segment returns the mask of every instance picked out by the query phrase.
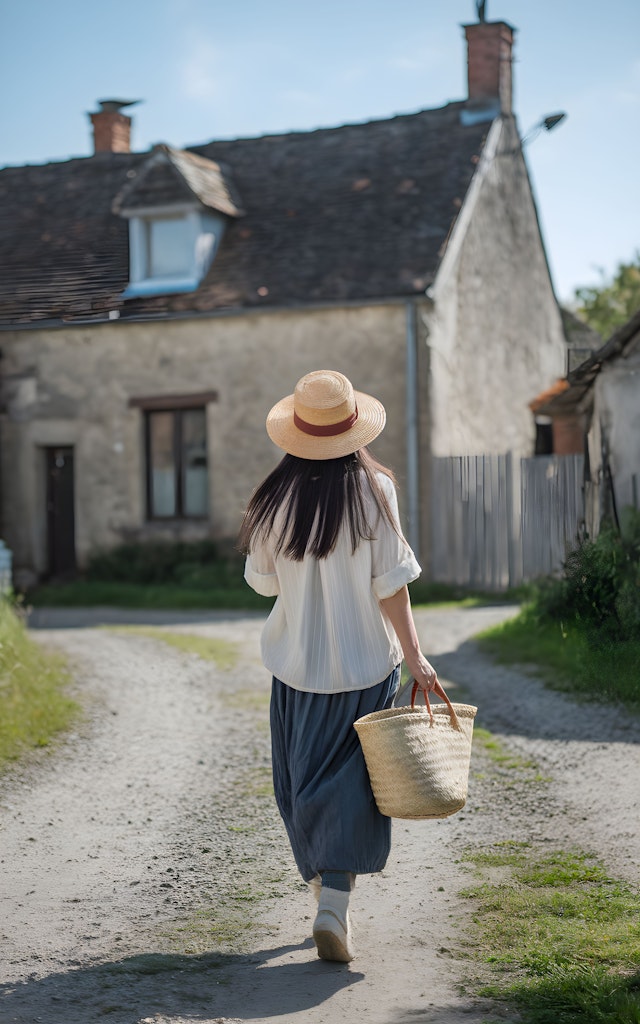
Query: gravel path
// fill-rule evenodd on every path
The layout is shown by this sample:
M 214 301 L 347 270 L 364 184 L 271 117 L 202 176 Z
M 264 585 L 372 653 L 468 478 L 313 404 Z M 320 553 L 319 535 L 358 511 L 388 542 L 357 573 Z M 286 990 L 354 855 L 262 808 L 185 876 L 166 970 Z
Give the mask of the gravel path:
M 359 955 L 350 966 L 319 962 L 310 939 L 313 904 L 297 874 L 269 788 L 268 678 L 259 661 L 260 615 L 39 611 L 30 621 L 38 640 L 67 653 L 86 712 L 82 724 L 60 747 L 9 773 L 0 784 L 0 1019 L 3 1024 L 42 1021 L 46 1024 L 175 1024 L 241 1021 L 313 1024 L 338 1020 L 376 1024 L 476 1024 L 487 1014 L 484 1006 L 460 992 L 472 966 L 464 956 L 466 903 L 457 895 L 470 878 L 459 857 L 461 848 L 504 838 L 579 847 L 597 853 L 614 873 L 637 881 L 640 864 L 640 722 L 611 707 L 579 706 L 519 672 L 495 667 L 478 653 L 470 637 L 516 610 L 497 608 L 419 611 L 416 616 L 423 646 L 452 697 L 479 705 L 478 723 L 503 737 L 510 749 L 535 763 L 548 781 L 535 781 L 532 773 L 487 768 L 481 750 L 474 752 L 469 800 L 463 812 L 442 822 L 395 822 L 393 849 L 385 873 L 360 880 L 352 901 Z M 143 636 L 96 627 L 123 622 L 145 622 L 232 641 L 238 647 L 239 663 L 231 672 Z

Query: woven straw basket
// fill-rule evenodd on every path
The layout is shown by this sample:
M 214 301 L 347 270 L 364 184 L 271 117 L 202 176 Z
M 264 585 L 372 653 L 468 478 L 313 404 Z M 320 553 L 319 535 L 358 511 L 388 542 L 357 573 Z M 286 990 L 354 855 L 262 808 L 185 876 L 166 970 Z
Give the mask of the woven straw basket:
M 414 683 L 411 706 L 392 708 L 366 715 L 354 723 L 363 751 L 375 800 L 381 813 L 390 817 L 405 819 L 445 818 L 462 809 L 466 802 L 473 726 L 477 708 L 466 704 L 452 704 L 438 682 L 435 690 L 446 702 L 432 707 L 418 708 L 414 706 L 417 687 Z

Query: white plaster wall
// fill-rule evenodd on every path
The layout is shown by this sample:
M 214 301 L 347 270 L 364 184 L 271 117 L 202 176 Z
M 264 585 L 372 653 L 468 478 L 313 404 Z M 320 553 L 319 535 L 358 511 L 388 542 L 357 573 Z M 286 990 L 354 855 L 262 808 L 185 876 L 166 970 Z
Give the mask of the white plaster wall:
M 593 423 L 590 435 L 590 452 L 592 473 L 600 473 L 602 462 L 601 440 L 604 431 L 610 454 L 610 461 L 618 511 L 634 503 L 634 474 L 636 491 L 640 501 L 640 338 L 634 348 L 624 357 L 619 357 L 604 363 L 594 385 L 594 400 Z
M 266 313 L 131 324 L 120 322 L 88 327 L 14 332 L 3 337 L 6 412 L 2 421 L 3 526 L 17 566 L 42 572 L 46 570 L 46 517 L 44 497 L 44 446 L 58 444 L 75 446 L 75 501 L 77 554 L 81 565 L 91 551 L 128 539 L 154 536 L 234 538 L 248 497 L 256 484 L 271 470 L 282 454 L 268 439 L 263 425 L 271 404 L 292 391 L 298 378 L 312 369 L 334 368 L 348 375 L 356 388 L 378 395 L 388 411 L 387 427 L 371 450 L 395 469 L 402 483 L 405 476 L 405 314 L 403 304 L 385 306 Z M 195 393 L 210 390 L 219 394 L 207 409 L 210 494 L 210 514 L 207 522 L 155 524 L 145 522 L 143 414 L 128 404 L 131 397 Z
M 434 307 L 426 316 L 431 367 L 432 451 L 437 456 L 514 452 L 526 456 L 533 451 L 534 425 L 528 403 L 564 373 L 566 355 L 561 320 L 551 283 L 524 163 L 518 152 L 513 126 L 508 122 L 495 122 L 487 147 L 496 151 L 479 165 L 469 196 L 452 236 L 433 289 Z

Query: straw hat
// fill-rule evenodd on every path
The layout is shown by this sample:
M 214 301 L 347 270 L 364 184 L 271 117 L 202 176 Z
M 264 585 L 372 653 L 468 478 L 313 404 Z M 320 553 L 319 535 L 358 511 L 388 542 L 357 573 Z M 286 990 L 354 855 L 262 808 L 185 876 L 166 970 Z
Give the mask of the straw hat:
M 372 442 L 384 428 L 386 415 L 383 405 L 371 396 L 354 390 L 349 380 L 337 371 L 322 370 L 309 373 L 298 381 L 294 393 L 279 401 L 269 412 L 266 423 L 267 432 L 276 445 L 289 454 L 305 459 L 326 460 L 350 454 Z

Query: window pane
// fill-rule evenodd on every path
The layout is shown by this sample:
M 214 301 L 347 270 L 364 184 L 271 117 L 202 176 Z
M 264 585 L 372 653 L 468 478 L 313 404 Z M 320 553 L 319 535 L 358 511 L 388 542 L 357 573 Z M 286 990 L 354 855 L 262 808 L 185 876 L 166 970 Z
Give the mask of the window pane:
M 183 492 L 183 512 L 185 516 L 206 516 L 208 512 L 208 483 L 206 437 L 206 418 L 204 409 L 193 409 L 182 412 L 182 450 Z
M 149 462 L 151 506 L 150 512 L 152 516 L 176 516 L 176 477 L 174 457 L 174 414 L 170 412 L 149 413 Z
M 149 220 L 149 277 L 160 277 L 191 276 L 194 271 L 194 248 L 189 223 L 184 217 Z

